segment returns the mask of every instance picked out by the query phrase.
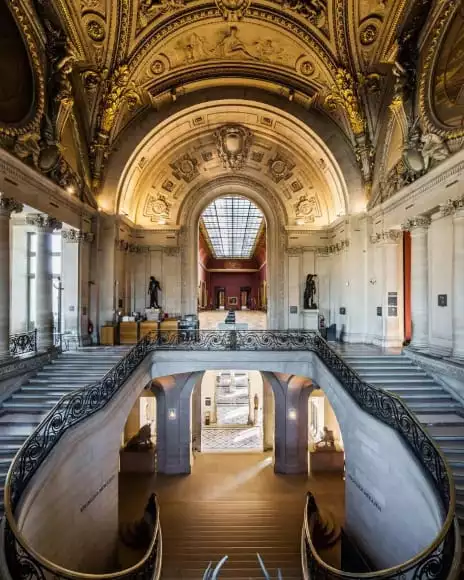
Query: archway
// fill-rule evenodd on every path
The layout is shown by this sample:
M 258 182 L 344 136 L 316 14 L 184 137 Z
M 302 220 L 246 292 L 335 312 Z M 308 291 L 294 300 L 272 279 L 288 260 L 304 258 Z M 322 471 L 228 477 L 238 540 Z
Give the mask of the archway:
M 230 323 L 237 324 L 236 329 L 245 330 L 260 330 L 266 328 L 267 294 L 268 279 L 267 274 L 266 252 L 267 230 L 265 218 L 260 208 L 248 199 L 231 193 L 229 195 L 217 198 L 207 206 L 201 215 L 198 234 L 199 240 L 198 269 L 198 309 L 201 329 L 231 329 Z

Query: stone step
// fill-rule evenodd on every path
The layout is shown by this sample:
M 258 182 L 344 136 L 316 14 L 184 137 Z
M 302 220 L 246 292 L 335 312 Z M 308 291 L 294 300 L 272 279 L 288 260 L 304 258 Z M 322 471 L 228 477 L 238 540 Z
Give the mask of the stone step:
M 375 385 L 387 385 L 391 386 L 396 385 L 405 387 L 406 386 L 414 385 L 433 386 L 439 386 L 434 380 L 430 378 L 416 377 L 411 377 L 403 379 L 392 378 L 383 376 L 378 378 L 372 378 L 365 381 Z M 362 377 L 364 381 L 364 377 Z
M 426 426 L 430 425 L 439 426 L 464 426 L 464 418 L 456 413 L 452 412 L 448 413 L 438 413 L 432 412 L 428 413 L 423 411 L 416 414 L 417 419 Z
M 371 380 L 371 377 L 375 377 L 396 378 L 400 379 L 405 378 L 417 378 L 421 377 L 428 378 L 427 373 L 418 370 L 413 368 L 398 369 L 386 368 L 378 368 L 367 370 L 359 367 L 353 366 L 352 368 L 357 371 L 359 375 L 366 378 L 366 380 Z
M 46 412 L 51 410 L 56 404 L 55 402 L 45 401 L 41 401 L 40 403 L 23 401 L 18 401 L 9 399 L 1 405 L 1 406 L 9 412 L 20 412 L 27 411 L 31 413 L 37 413 L 46 414 Z

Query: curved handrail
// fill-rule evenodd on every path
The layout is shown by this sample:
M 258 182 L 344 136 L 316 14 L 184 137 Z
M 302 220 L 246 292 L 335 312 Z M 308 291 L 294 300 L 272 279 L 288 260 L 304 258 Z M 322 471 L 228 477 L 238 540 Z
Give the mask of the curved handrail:
M 355 576 L 359 578 L 399 578 L 406 568 L 427 569 L 427 579 L 438 578 L 448 564 L 449 554 L 453 553 L 456 540 L 453 525 L 455 502 L 453 479 L 441 452 L 425 430 L 398 397 L 364 382 L 317 333 L 309 331 L 243 331 L 239 330 L 213 331 L 188 330 L 178 331 L 153 332 L 147 335 L 136 345 L 98 382 L 64 396 L 46 417 L 21 448 L 10 466 L 5 485 L 6 536 L 10 549 L 6 551 L 9 569 L 25 565 L 39 573 L 28 577 L 42 579 L 41 568 L 52 571 L 58 579 L 135 578 L 133 570 L 109 575 L 84 575 L 61 568 L 48 561 L 30 547 L 15 524 L 14 513 L 24 490 L 45 459 L 66 431 L 103 408 L 110 401 L 149 352 L 156 350 L 312 350 L 325 363 L 363 410 L 397 430 L 408 443 L 423 466 L 433 479 L 447 515 L 440 533 L 431 545 L 406 563 L 391 569 Z M 330 578 L 332 573 L 318 556 L 310 540 L 308 525 L 305 529 L 309 547 L 310 567 L 315 566 L 315 575 Z M 137 578 L 145 578 L 143 566 L 147 566 L 147 557 L 137 564 Z M 332 578 L 353 578 L 349 574 L 334 569 L 337 574 Z M 421 578 L 426 576 L 415 573 L 414 578 Z M 442 546 L 441 556 L 435 552 Z
M 311 539 L 311 532 L 317 519 L 317 508 L 308 495 L 304 517 L 302 545 L 309 572 L 308 578 L 323 578 L 328 580 L 351 579 L 401 580 L 407 577 L 406 573 L 414 571 L 414 579 L 440 580 L 445 578 L 451 568 L 455 552 L 455 544 L 458 539 L 455 528 L 455 493 L 453 476 L 442 453 L 428 433 L 398 396 L 366 383 L 328 344 L 321 336 L 315 336 L 314 341 L 314 350 L 362 409 L 370 415 L 386 424 L 400 433 L 433 480 L 446 513 L 446 517 L 439 534 L 429 546 L 402 564 L 382 570 L 355 574 L 336 569 L 321 559 Z

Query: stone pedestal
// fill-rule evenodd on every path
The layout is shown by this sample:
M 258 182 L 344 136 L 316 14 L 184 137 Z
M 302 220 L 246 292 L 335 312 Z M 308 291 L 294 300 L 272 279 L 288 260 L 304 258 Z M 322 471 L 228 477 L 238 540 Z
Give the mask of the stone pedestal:
M 154 473 L 156 465 L 156 450 L 154 448 L 144 451 L 134 451 L 120 450 L 120 473 Z
M 303 330 L 318 330 L 319 320 L 319 309 L 302 309 L 303 317 Z
M 10 217 L 12 212 L 21 212 L 23 208 L 22 204 L 18 203 L 14 199 L 4 197 L 0 195 L 0 360 L 9 357 L 10 353 L 9 346 L 10 324 L 10 223 Z
M 27 224 L 36 226 L 37 242 L 36 265 L 36 327 L 38 331 L 38 346 L 39 350 L 47 350 L 53 346 L 53 295 L 52 258 L 52 239 L 53 231 L 61 229 L 62 225 L 59 221 L 52 217 L 40 214 L 27 216 Z

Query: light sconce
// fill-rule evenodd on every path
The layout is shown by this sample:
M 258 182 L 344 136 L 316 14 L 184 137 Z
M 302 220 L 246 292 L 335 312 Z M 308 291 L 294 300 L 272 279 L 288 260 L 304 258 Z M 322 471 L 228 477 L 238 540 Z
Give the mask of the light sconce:
M 176 420 L 177 416 L 177 412 L 175 408 L 170 408 L 168 411 L 168 419 L 172 421 Z
M 296 409 L 292 408 L 288 410 L 288 418 L 291 420 L 296 420 L 297 416 L 297 414 Z
M 75 187 L 73 185 L 69 185 L 68 187 L 67 185 L 66 191 L 70 194 L 71 194 L 75 193 Z
M 369 281 L 369 282 L 371 285 L 375 285 L 377 281 L 375 278 L 371 278 Z
M 345 284 L 348 288 L 350 286 L 350 282 L 348 281 L 347 280 Z

